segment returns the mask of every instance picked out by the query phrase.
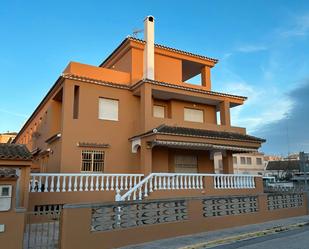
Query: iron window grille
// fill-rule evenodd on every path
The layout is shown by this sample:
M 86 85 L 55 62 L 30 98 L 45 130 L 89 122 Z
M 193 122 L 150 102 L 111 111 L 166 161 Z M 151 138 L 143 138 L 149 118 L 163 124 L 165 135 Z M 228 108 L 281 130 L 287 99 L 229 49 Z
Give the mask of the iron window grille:
M 103 172 L 104 170 L 104 164 L 105 152 L 103 151 L 85 150 L 83 151 L 82 152 L 82 166 L 81 171 L 86 172 Z

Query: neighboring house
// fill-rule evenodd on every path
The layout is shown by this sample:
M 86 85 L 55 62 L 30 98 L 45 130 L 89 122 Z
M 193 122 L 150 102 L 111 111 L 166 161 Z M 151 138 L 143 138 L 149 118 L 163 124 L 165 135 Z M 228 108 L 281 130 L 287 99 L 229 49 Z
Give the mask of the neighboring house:
M 212 91 L 211 80 L 211 70 L 219 60 L 154 43 L 154 17 L 146 17 L 145 22 L 145 40 L 128 37 L 98 66 L 89 65 L 73 62 L 68 65 L 20 131 L 15 139 L 15 143 L 26 144 L 33 155 L 35 165 L 43 172 L 90 172 L 123 173 L 177 172 L 191 173 L 202 172 L 214 173 L 214 154 L 220 152 L 223 156 L 222 172 L 233 173 L 233 154 L 243 152 L 256 152 L 265 140 L 245 134 L 247 129 L 231 126 L 230 109 L 243 104 L 247 97 Z M 193 77 L 201 75 L 201 85 L 186 83 Z
M 275 177 L 280 179 L 284 178 L 289 175 L 293 176 L 294 175 L 297 173 L 299 173 L 301 168 L 300 165 L 300 161 L 298 160 L 282 160 L 280 161 L 269 161 L 266 168 L 266 176 L 275 176 Z
M 293 154 L 289 154 L 286 158 L 283 159 L 286 160 L 299 160 L 300 159 L 299 154 L 300 153 L 291 153 Z
M 5 133 L 0 133 L 0 143 L 11 143 L 13 141 L 17 134 L 16 132 L 7 132 Z
M 233 163 L 234 173 L 239 174 L 261 175 L 264 175 L 265 164 L 264 161 L 264 154 L 262 153 L 255 152 L 253 153 L 239 153 L 233 154 Z M 220 153 L 216 153 L 214 159 L 215 157 L 215 165 L 216 173 L 222 173 L 223 171 L 222 155 Z
M 234 172 L 238 174 L 247 174 L 260 175 L 264 175 L 265 164 L 264 161 L 264 154 L 262 153 L 249 153 L 245 154 L 241 153 L 243 154 L 234 154 L 233 157 L 234 168 Z
M 264 161 L 266 164 L 270 161 L 278 161 L 283 160 L 283 157 L 282 156 L 274 155 L 264 155 Z

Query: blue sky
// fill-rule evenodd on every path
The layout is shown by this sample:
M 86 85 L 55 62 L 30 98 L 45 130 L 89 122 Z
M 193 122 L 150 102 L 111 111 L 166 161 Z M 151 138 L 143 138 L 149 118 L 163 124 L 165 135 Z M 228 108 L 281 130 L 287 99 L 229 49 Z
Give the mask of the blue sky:
M 247 127 L 249 133 L 264 136 L 268 141 L 261 149 L 266 152 L 284 154 L 288 152 L 303 150 L 309 151 L 309 134 L 309 130 L 304 119 L 309 112 L 306 96 L 302 98 L 297 95 L 306 92 L 309 80 L 309 1 L 294 1 L 205 1 L 107 1 L 10 1 L 0 2 L 0 71 L 1 75 L 0 122 L 0 132 L 11 131 L 18 131 L 63 70 L 70 60 L 90 64 L 97 65 L 128 35 L 136 28 L 143 28 L 143 18 L 151 13 L 156 18 L 156 42 L 162 44 L 220 59 L 216 67 L 212 71 L 213 90 L 228 92 L 250 97 L 245 105 L 232 109 L 232 125 Z M 301 134 L 293 134 L 293 123 L 300 123 L 297 129 Z M 303 114 L 296 117 L 293 113 L 299 110 L 304 107 Z M 275 131 L 281 131 L 274 137 Z

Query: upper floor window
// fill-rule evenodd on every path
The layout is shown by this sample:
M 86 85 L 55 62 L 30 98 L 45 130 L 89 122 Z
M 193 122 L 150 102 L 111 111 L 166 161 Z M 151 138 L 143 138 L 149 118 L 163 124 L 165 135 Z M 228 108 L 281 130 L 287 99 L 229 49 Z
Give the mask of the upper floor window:
M 256 164 L 258 165 L 262 165 L 262 158 L 256 158 Z
M 203 110 L 194 109 L 190 108 L 184 108 L 184 119 L 185 121 L 198 122 L 203 123 L 204 121 L 204 114 Z
M 237 164 L 237 157 L 235 156 L 233 156 L 233 163 L 236 164 Z
M 120 101 L 111 99 L 103 98 L 99 98 L 99 119 L 107 120 L 118 121 L 118 116 L 119 102 Z
M 244 157 L 240 157 L 240 160 L 241 164 L 246 164 L 246 158 Z
M 103 172 L 104 168 L 104 158 L 105 154 L 104 151 L 99 151 L 85 150 L 83 151 L 82 152 L 82 166 L 81 171 L 88 172 Z
M 153 116 L 159 118 L 165 118 L 165 106 L 155 105 L 153 107 Z
M 251 165 L 252 163 L 252 159 L 249 157 L 247 157 L 247 164 Z

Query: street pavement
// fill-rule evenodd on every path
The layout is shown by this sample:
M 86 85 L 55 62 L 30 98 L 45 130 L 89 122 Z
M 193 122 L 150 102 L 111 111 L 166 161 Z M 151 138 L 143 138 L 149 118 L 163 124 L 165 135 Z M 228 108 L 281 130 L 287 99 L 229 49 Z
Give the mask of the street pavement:
M 264 236 L 256 238 L 232 243 L 214 247 L 210 247 L 213 249 L 271 249 L 275 248 L 286 249 L 309 249 L 309 226 L 305 226 L 302 228 L 293 230 L 279 233 L 271 235 Z
M 281 226 L 287 226 L 300 223 L 309 222 L 309 215 L 305 216 L 296 217 L 278 220 L 263 223 L 243 226 L 220 230 L 208 232 L 186 236 L 182 236 L 168 239 L 153 241 L 152 242 L 124 247 L 121 249 L 176 249 L 201 243 L 222 239 L 247 233 L 263 231 L 263 230 L 270 229 Z M 303 226 L 305 227 L 293 230 L 265 236 L 232 243 L 227 245 L 212 247 L 218 249 L 239 248 L 252 249 L 256 248 L 261 249 L 276 248 L 285 249 L 283 248 L 294 249 L 309 249 L 309 226 Z

